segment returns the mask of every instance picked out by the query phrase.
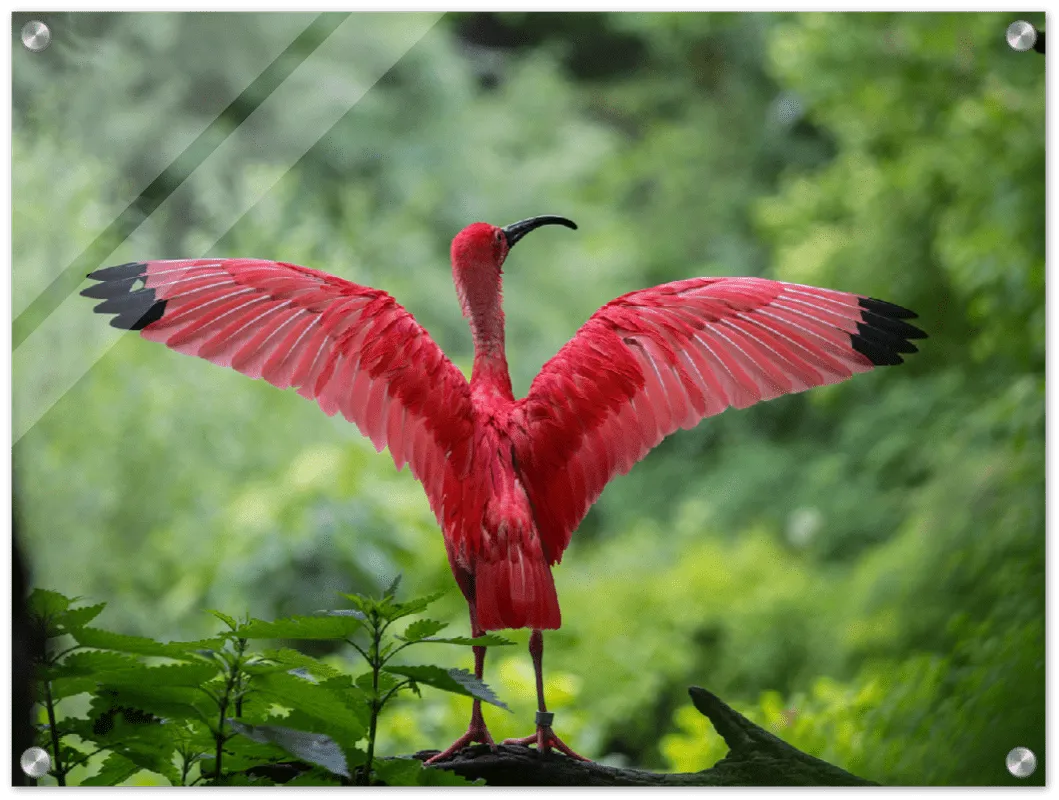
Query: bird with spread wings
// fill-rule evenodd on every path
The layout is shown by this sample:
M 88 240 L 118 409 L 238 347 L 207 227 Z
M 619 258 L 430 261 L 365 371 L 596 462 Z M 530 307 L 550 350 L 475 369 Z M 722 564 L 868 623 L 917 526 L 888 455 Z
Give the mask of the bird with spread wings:
M 758 278 L 690 278 L 626 294 L 600 307 L 538 374 L 524 399 L 514 398 L 506 359 L 501 290 L 502 268 L 512 247 L 532 230 L 551 223 L 576 228 L 570 220 L 548 214 L 501 227 L 475 222 L 452 240 L 451 261 L 457 294 L 474 340 L 474 362 L 469 382 L 412 315 L 387 294 L 304 266 L 254 259 L 208 259 L 136 262 L 97 270 L 82 295 L 102 300 L 94 310 L 114 315 L 111 325 L 285 389 L 292 387 L 331 415 L 340 413 L 381 449 L 388 448 L 398 470 L 406 464 L 423 486 L 442 531 L 450 566 L 468 604 L 472 636 L 502 628 L 529 628 L 539 707 L 534 734 L 512 741 L 581 758 L 555 735 L 542 691 L 543 630 L 560 628 L 560 610 L 552 574 L 579 523 L 613 476 L 626 473 L 666 436 L 725 410 L 836 382 L 878 366 L 899 364 L 925 334 L 907 321 L 917 315 L 892 303 L 849 293 Z M 432 760 L 444 760 L 471 742 L 493 743 L 476 698 L 468 731 Z M 475 676 L 483 678 L 485 647 L 474 646 Z

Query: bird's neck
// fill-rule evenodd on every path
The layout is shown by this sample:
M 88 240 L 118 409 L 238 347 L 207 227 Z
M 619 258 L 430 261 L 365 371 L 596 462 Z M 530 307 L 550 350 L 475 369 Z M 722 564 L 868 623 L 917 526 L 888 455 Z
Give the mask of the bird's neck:
M 494 291 L 468 299 L 468 314 L 475 350 L 471 381 L 472 391 L 483 391 L 507 400 L 514 400 L 505 351 L 504 319 L 499 284 Z

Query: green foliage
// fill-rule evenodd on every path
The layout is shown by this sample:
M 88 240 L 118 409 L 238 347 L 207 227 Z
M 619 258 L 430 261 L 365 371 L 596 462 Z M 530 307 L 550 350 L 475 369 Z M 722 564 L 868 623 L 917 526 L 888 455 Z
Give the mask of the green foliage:
M 1002 757 L 1009 741 L 1024 741 L 1036 754 L 1045 751 L 1042 733 L 1033 734 L 1018 722 L 1019 715 L 998 715 L 993 711 L 999 698 L 1017 699 L 1039 709 L 1043 701 L 1043 662 L 1010 661 L 1011 654 L 1033 653 L 1033 640 L 1043 636 L 1043 625 L 1033 629 L 1002 632 L 980 631 L 989 643 L 985 649 L 964 645 L 950 658 L 921 654 L 900 662 L 874 662 L 845 684 L 823 676 L 814 681 L 809 690 L 785 697 L 777 692 L 764 692 L 756 703 L 738 709 L 753 721 L 802 750 L 852 770 L 855 774 L 894 785 L 939 783 L 1019 785 L 1026 782 L 1007 773 Z M 679 732 L 667 735 L 660 746 L 673 770 L 695 771 L 708 767 L 724 756 L 728 747 L 693 707 L 685 706 L 675 714 Z M 1003 676 L 1014 668 L 1035 682 L 1012 691 L 1003 689 Z M 959 754 L 957 771 L 950 765 L 932 765 L 923 771 L 932 754 L 944 750 Z M 1030 780 L 1041 785 L 1044 778 L 1035 774 Z
M 246 725 L 235 720 L 228 721 L 234 731 L 258 743 L 276 745 L 297 758 L 324 768 L 333 774 L 350 778 L 345 755 L 340 747 L 329 736 L 278 726 L 262 725 L 256 726 Z
M 429 642 L 455 644 L 471 646 L 477 645 L 486 646 L 491 646 L 511 644 L 512 642 L 496 634 L 484 634 L 477 637 L 436 637 L 435 634 L 448 627 L 448 623 L 427 619 L 423 619 L 410 624 L 400 639 L 410 642 Z
M 415 622 L 407 627 L 402 638 L 411 641 L 419 641 L 427 637 L 432 636 L 448 626 L 446 623 L 428 619 L 423 619 Z
M 96 773 L 82 780 L 80 786 L 115 786 L 120 785 L 141 771 L 141 767 L 135 762 L 115 752 L 111 752 L 106 757 Z
M 417 667 L 389 667 L 385 670 L 391 674 L 406 677 L 409 681 L 409 687 L 414 690 L 420 685 L 432 686 L 443 690 L 476 698 L 501 708 L 508 709 L 488 687 L 465 670 L 447 670 L 433 666 L 419 666 Z M 472 640 L 480 644 L 485 643 Z
M 434 786 L 456 786 L 483 785 L 484 781 L 480 779 L 472 782 L 451 771 L 442 769 L 423 769 L 421 763 L 414 759 L 408 758 L 393 758 L 377 762 L 376 772 L 381 781 L 390 786 L 407 785 Z
M 357 607 L 358 617 L 343 615 L 240 621 L 219 611 L 209 611 L 228 628 L 210 640 L 165 643 L 84 626 L 102 611 L 104 604 L 85 607 L 55 591 L 35 590 L 29 599 L 31 619 L 48 640 L 47 655 L 36 667 L 46 724 L 41 726 L 40 743 L 51 755 L 57 784 L 118 785 L 146 773 L 175 785 L 349 784 L 464 785 L 468 782 L 454 775 L 439 776 L 416 760 L 378 760 L 374 757 L 377 723 L 384 709 L 405 689 L 419 695 L 420 684 L 504 706 L 486 684 L 463 672 L 426 665 L 390 665 L 397 652 L 433 639 L 389 640 L 385 635 L 390 623 L 424 610 L 437 596 L 397 603 L 395 581 L 381 599 L 345 594 Z M 286 648 L 250 652 L 250 639 L 343 640 L 367 660 L 372 670 L 357 680 L 311 656 Z M 437 632 L 437 623 L 420 619 L 408 627 Z M 508 644 L 499 637 L 480 637 L 474 644 Z M 79 702 L 82 716 L 60 712 L 60 700 L 64 710 Z M 73 639 L 74 645 L 59 650 L 59 643 Z
M 201 170 L 114 252 L 111 263 L 150 257 L 253 256 L 301 263 L 391 292 L 463 368 L 469 368 L 470 340 L 450 284 L 448 244 L 468 221 L 507 222 L 540 212 L 569 215 L 581 229 L 545 233 L 505 264 L 507 343 L 516 395 L 597 306 L 626 291 L 701 274 L 762 275 L 875 295 L 917 310 L 929 337 L 905 365 L 715 418 L 675 435 L 602 494 L 555 573 L 564 627 L 547 638 L 545 689 L 561 735 L 583 754 L 661 768 L 677 763 L 660 738 L 684 730 L 687 684 L 701 684 L 764 721 L 764 700 L 797 716 L 773 729 L 813 753 L 882 783 L 1009 783 L 1001 758 L 1013 745 L 1043 742 L 1044 494 L 1044 58 L 1006 47 L 1007 14 L 518 14 L 431 15 L 353 15 Z M 356 614 L 313 615 L 341 590 L 380 596 L 398 571 L 422 594 L 452 585 L 442 541 L 420 486 L 339 419 L 329 419 L 297 396 L 108 329 L 81 298 L 71 298 L 13 354 L 12 410 L 15 492 L 35 582 L 84 598 L 79 614 L 108 598 L 109 629 L 148 640 L 96 638 L 115 676 L 141 662 L 197 663 L 216 622 L 200 608 L 249 609 L 251 626 L 284 624 L 368 636 Z M 314 15 L 56 14 L 57 38 L 41 59 L 19 47 L 12 52 L 12 312 L 21 312 L 310 22 Z M 395 754 L 448 743 L 467 728 L 467 695 L 427 691 L 420 702 L 390 706 L 377 724 L 378 749 Z M 307 638 L 296 651 L 266 643 L 240 671 L 313 686 L 364 672 L 340 639 Z M 494 737 L 526 735 L 536 706 L 532 670 L 522 649 L 491 649 L 485 675 L 513 711 L 484 710 Z M 244 720 L 336 736 L 371 719 L 330 700 L 352 694 L 334 686 L 313 694 L 337 716 Z M 388 642 L 427 641 L 467 618 L 462 598 L 452 592 Z M 95 672 L 73 651 L 51 688 L 75 719 Z M 702 736 L 683 739 L 696 769 L 722 754 Z M 467 668 L 470 654 L 438 648 L 436 667 Z M 189 753 L 212 742 L 206 723 L 191 723 Z M 112 750 L 104 762 L 115 777 L 137 762 Z M 76 615 L 64 623 L 89 638 L 107 634 Z M 54 617 L 68 611 L 64 598 L 37 596 Z M 359 101 L 333 126 L 323 121 L 354 99 Z M 294 781 L 326 780 L 319 766 Z M 199 643 L 177 653 L 166 639 Z
M 330 616 L 292 617 L 269 622 L 252 620 L 249 624 L 235 628 L 239 635 L 249 639 L 271 639 L 324 640 L 343 639 L 364 627 L 359 618 L 350 616 Z
M 77 627 L 69 630 L 57 629 L 57 633 L 68 633 L 82 646 L 140 655 L 176 658 L 188 658 L 192 647 L 221 643 L 219 639 L 206 640 L 175 645 L 161 643 L 149 638 L 116 633 L 92 627 Z

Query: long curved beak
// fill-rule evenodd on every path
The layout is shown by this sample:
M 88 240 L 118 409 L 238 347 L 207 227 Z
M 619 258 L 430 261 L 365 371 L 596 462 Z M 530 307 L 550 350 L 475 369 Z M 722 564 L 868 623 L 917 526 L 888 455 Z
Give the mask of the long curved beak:
M 510 224 L 502 229 L 510 249 L 525 235 L 539 227 L 552 224 L 558 224 L 576 230 L 578 226 L 569 219 L 554 215 L 544 215 L 526 219 Z

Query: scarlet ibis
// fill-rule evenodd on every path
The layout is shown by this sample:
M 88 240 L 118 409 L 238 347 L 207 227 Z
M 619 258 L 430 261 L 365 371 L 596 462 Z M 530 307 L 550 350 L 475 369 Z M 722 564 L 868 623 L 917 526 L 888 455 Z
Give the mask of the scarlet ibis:
M 501 290 L 502 268 L 513 245 L 543 225 L 577 226 L 566 218 L 546 214 L 501 227 L 481 222 L 465 227 L 451 243 L 451 260 L 456 292 L 473 337 L 474 359 L 469 383 L 415 319 L 387 293 L 298 265 L 254 259 L 210 259 L 136 262 L 97 270 L 88 276 L 98 281 L 80 294 L 101 300 L 94 311 L 116 315 L 109 324 L 284 388 L 294 387 L 330 415 L 340 412 L 381 450 L 387 446 L 398 470 L 407 463 L 424 488 L 443 533 L 450 567 L 468 603 L 472 635 L 504 628 L 532 628 L 529 646 L 535 670 L 538 705 L 535 734 L 514 741 L 580 758 L 554 734 L 542 687 L 543 630 L 560 627 L 560 611 L 550 566 L 559 562 L 574 530 L 612 477 L 625 473 L 666 436 L 721 411 L 840 381 L 878 366 L 899 364 L 925 333 L 905 321 L 917 315 L 901 306 L 855 294 L 752 277 L 686 279 L 623 295 L 600 308 L 534 379 L 526 397 L 514 399 L 506 359 Z M 445 759 L 470 742 L 495 746 L 475 699 L 468 732 L 432 760 Z M 474 646 L 475 675 L 482 678 L 486 648 Z

